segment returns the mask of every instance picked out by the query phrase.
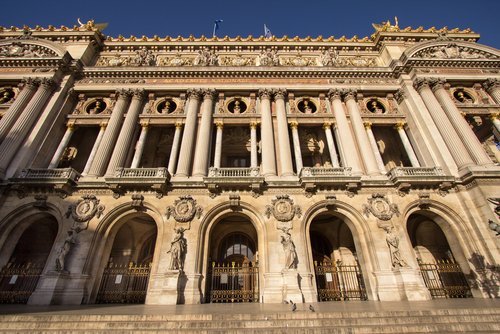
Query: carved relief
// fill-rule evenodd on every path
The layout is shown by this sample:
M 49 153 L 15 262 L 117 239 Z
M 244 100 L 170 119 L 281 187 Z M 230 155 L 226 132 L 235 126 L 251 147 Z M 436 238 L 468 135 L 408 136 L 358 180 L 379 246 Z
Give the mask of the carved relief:
M 86 222 L 91 220 L 95 216 L 99 219 L 105 209 L 105 205 L 99 204 L 100 200 L 93 195 L 85 195 L 75 204 L 69 205 L 66 215 L 69 219 L 70 215 L 75 222 Z
M 0 104 L 4 104 L 8 103 L 13 102 L 15 95 L 15 93 L 13 89 L 9 87 L 5 87 L 7 88 L 1 88 L 0 91 Z
M 338 51 L 335 49 L 331 48 L 327 50 L 324 50 L 320 56 L 318 58 L 318 62 L 320 66 L 337 66 L 341 65 L 341 60 L 340 60 Z
M 460 46 L 455 43 L 450 43 L 446 45 L 435 46 L 423 49 L 415 53 L 412 57 L 427 58 L 452 59 L 495 59 L 499 58 L 496 55 L 483 51 L 469 47 L 464 46 Z
M 215 52 L 214 50 L 209 50 L 209 48 L 205 47 L 198 51 L 198 54 L 194 60 L 193 65 L 196 66 L 215 66 L 219 65 L 219 57 Z
M 197 205 L 196 200 L 191 197 L 192 196 L 186 195 L 188 196 L 181 196 L 175 201 L 173 206 L 168 206 L 166 210 L 166 216 L 168 220 L 172 216 L 178 222 L 187 222 L 191 221 L 195 217 L 200 218 L 203 211 L 202 207 Z
M 297 215 L 300 219 L 302 212 L 301 208 L 297 205 L 294 205 L 293 200 L 287 195 L 279 195 L 271 201 L 271 205 L 267 205 L 266 208 L 265 214 L 269 219 L 273 215 L 275 219 L 282 222 L 286 222 L 291 220 Z
M 315 66 L 317 63 L 316 59 L 312 57 L 303 57 L 299 52 L 299 54 L 293 57 L 286 57 L 282 59 L 281 64 L 284 66 L 296 66 L 300 67 L 305 66 Z
M 372 197 L 368 199 L 368 205 L 364 204 L 363 207 L 363 212 L 368 218 L 370 213 L 374 215 L 377 218 L 381 220 L 386 221 L 390 220 L 394 214 L 399 217 L 399 210 L 397 205 L 389 203 L 388 199 L 384 195 L 376 193 L 372 195 Z
M 27 44 L 19 42 L 13 42 L 12 44 L 0 46 L 0 57 L 13 57 L 38 58 L 55 57 L 59 56 L 52 50 L 46 47 L 41 46 L 33 44 Z
M 279 56 L 278 58 L 277 51 L 269 48 L 267 49 L 262 51 L 259 56 L 258 59 L 258 65 L 261 66 L 276 66 L 280 65 Z

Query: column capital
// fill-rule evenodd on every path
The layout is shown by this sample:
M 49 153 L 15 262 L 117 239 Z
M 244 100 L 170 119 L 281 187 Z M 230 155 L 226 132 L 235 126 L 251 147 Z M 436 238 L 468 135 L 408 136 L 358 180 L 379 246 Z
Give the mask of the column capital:
M 484 88 L 488 91 L 489 91 L 495 88 L 500 88 L 500 80 L 495 78 L 489 78 L 482 84 Z
M 108 123 L 107 121 L 105 122 L 101 122 L 99 125 L 101 129 L 105 129 L 107 127 Z
M 366 130 L 367 129 L 371 129 L 372 125 L 372 123 L 368 121 L 364 121 L 366 122 L 363 122 L 363 124 Z
M 141 120 L 140 123 L 141 127 L 144 128 L 148 128 L 150 123 L 149 120 Z
M 447 89 L 447 84 L 445 79 L 437 78 L 432 81 L 431 87 L 433 91 L 434 92 L 441 89 Z
M 36 78 L 28 77 L 27 78 L 23 78 L 20 83 L 26 86 L 29 86 L 34 88 L 39 86 L 40 84 L 40 80 Z
M 261 99 L 270 99 L 273 93 L 271 89 L 259 89 L 258 94 Z
M 341 99 L 341 90 L 337 89 L 330 89 L 327 94 L 331 102 L 336 99 Z
M 400 104 L 404 101 L 405 97 L 406 99 L 406 94 L 403 89 L 400 88 L 395 92 L 394 97 L 399 105 Z
M 131 91 L 132 97 L 135 100 L 139 100 L 139 101 L 143 100 L 146 95 L 144 89 L 135 89 Z
M 287 92 L 286 89 L 278 88 L 280 89 L 273 89 L 273 93 L 275 100 L 278 99 L 282 99 L 282 101 L 285 97 Z
M 329 129 L 332 127 L 332 122 L 324 122 L 322 126 L 322 127 L 324 130 Z
M 498 119 L 500 114 L 500 113 L 496 112 L 494 112 L 489 115 L 490 120 L 492 120 L 493 121 Z
M 221 121 L 216 121 L 215 124 L 218 130 L 219 129 L 223 129 L 224 125 L 225 124 Z
M 201 92 L 205 100 L 212 100 L 216 97 L 217 91 L 214 89 L 203 89 Z
M 259 126 L 259 122 L 255 121 L 251 121 L 249 124 L 251 129 L 255 129 Z
M 40 81 L 40 87 L 41 87 L 46 90 L 51 90 L 56 88 L 56 83 L 53 79 L 47 78 L 42 78 Z
M 200 89 L 188 89 L 186 93 L 187 97 L 190 99 L 196 100 L 200 100 L 202 96 L 202 90 Z
M 73 119 L 72 121 L 68 121 L 67 125 L 67 129 L 73 131 L 76 127 L 75 121 Z
M 175 124 L 175 128 L 178 129 L 182 129 L 183 125 L 183 123 L 181 122 L 176 122 Z
M 430 89 L 433 84 L 433 82 L 436 80 L 433 78 L 416 78 L 414 82 L 414 88 L 418 91 L 426 87 Z
M 292 129 L 297 129 L 299 124 L 298 123 L 297 121 L 290 121 L 289 124 Z
M 357 91 L 353 89 L 346 89 L 341 91 L 343 97 L 346 102 L 352 99 L 352 100 L 356 101 L 356 97 Z
M 405 122 L 397 122 L 394 126 L 395 129 L 398 130 L 404 130 L 404 128 L 406 124 Z
M 126 89 L 120 89 L 115 92 L 116 96 L 117 94 L 118 99 L 128 99 L 132 94 L 132 92 L 130 90 Z

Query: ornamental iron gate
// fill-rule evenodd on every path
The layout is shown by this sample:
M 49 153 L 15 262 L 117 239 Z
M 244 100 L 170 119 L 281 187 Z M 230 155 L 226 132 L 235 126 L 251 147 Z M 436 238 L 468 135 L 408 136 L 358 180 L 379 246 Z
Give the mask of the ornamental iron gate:
M 36 287 L 43 270 L 43 265 L 39 265 L 30 263 L 22 264 L 16 264 L 8 263 L 0 272 L 0 304 L 26 304 Z
M 422 263 L 420 259 L 418 259 L 420 270 L 426 286 L 430 291 L 432 298 L 436 299 L 439 298 L 469 298 L 473 296 L 471 292 L 465 276 L 461 270 L 459 264 L 449 260 L 438 260 L 437 263 Z
M 104 271 L 96 301 L 96 303 L 100 303 L 104 304 L 111 303 L 117 303 L 140 304 L 145 302 L 146 295 L 150 272 L 151 270 L 151 263 L 137 265 L 131 262 L 129 265 L 123 264 L 115 264 L 111 263 Z
M 319 301 L 332 301 L 355 300 L 367 300 L 367 296 L 363 281 L 362 273 L 358 264 L 354 265 L 345 265 L 339 260 L 334 262 L 330 261 L 321 261 L 323 262 L 314 261 L 315 268 L 315 272 Z
M 252 264 L 252 262 L 248 261 L 241 264 L 232 261 L 230 264 L 212 262 L 212 266 L 209 275 L 209 279 L 211 283 L 209 298 L 211 303 L 228 303 L 251 302 L 259 302 L 259 289 L 258 266 Z

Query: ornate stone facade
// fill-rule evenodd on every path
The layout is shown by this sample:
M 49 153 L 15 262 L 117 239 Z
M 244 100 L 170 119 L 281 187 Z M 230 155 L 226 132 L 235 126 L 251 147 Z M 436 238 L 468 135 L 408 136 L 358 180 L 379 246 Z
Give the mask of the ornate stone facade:
M 376 26 L 372 37 L 309 38 L 213 38 L 105 37 L 93 21 L 73 27 L 0 28 L 0 290 L 0 303 L 61 304 L 128 302 L 159 304 L 226 302 L 260 302 L 350 300 L 422 300 L 441 297 L 499 297 L 499 240 L 496 232 L 500 183 L 499 151 L 500 127 L 500 51 L 478 43 L 479 35 L 467 29 L 402 28 L 387 21 Z M 28 292 L 21 285 L 28 277 L 35 277 Z M 134 290 L 124 283 L 134 279 Z

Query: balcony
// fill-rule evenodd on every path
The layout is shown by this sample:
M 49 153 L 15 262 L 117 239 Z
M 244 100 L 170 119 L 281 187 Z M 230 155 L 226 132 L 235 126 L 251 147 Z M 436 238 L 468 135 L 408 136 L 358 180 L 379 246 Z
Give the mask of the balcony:
M 254 191 L 259 191 L 264 182 L 264 177 L 260 174 L 260 170 L 258 167 L 242 168 L 219 168 L 211 167 L 209 170 L 208 176 L 204 178 L 204 182 L 210 191 L 214 192 L 221 188 L 232 189 L 250 188 Z
M 110 176 L 105 176 L 105 181 L 112 190 L 116 192 L 121 192 L 126 189 L 152 189 L 161 194 L 166 188 L 167 183 L 170 177 L 168 170 L 164 167 L 159 167 L 157 168 L 117 168 L 114 175 Z
M 23 169 L 17 177 L 9 179 L 14 184 L 12 188 L 33 187 L 33 186 L 50 188 L 68 194 L 70 193 L 72 188 L 76 185 L 80 175 L 77 171 L 71 168 L 57 168 L 53 169 L 32 168 L 28 169 Z
M 443 189 L 450 188 L 454 181 L 454 177 L 445 175 L 441 167 L 395 167 L 388 172 L 389 179 L 400 189 L 408 189 L 412 186 L 438 186 Z
M 313 191 L 318 186 L 339 186 L 346 187 L 350 190 L 358 187 L 360 183 L 361 177 L 352 175 L 352 167 L 303 167 L 300 172 L 299 176 L 301 184 L 307 191 Z

